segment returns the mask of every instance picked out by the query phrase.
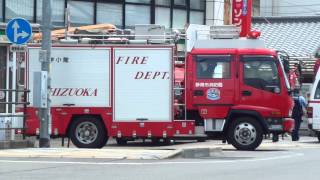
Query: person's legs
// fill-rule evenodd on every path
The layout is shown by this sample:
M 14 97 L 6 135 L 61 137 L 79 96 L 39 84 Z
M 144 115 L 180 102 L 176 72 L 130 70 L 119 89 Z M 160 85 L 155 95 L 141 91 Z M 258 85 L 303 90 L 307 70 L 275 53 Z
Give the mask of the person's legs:
M 272 136 L 272 142 L 278 142 L 279 140 L 279 134 L 277 133 L 273 133 Z
M 298 127 L 294 128 L 296 129 L 296 135 L 298 141 L 299 139 L 299 131 L 302 120 L 302 117 L 300 117 L 297 122 L 296 125 Z
M 292 134 L 292 141 L 298 141 L 299 139 L 299 132 L 301 121 L 301 116 L 299 119 L 299 117 L 295 117 L 297 118 L 294 118 L 295 122 L 295 126 L 293 131 Z

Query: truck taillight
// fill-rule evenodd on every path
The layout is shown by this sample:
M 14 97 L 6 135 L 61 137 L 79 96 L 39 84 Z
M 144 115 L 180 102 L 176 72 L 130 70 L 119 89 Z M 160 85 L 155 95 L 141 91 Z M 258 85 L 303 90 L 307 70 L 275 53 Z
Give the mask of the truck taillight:
M 313 107 L 307 107 L 307 117 L 309 118 L 313 118 Z

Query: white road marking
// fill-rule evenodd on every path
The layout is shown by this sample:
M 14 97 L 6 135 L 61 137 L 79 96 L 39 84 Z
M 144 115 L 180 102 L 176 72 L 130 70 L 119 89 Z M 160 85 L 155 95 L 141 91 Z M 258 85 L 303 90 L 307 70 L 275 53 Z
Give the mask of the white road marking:
M 191 161 L 175 161 L 155 162 L 87 162 L 67 161 L 43 161 L 23 160 L 0 160 L 0 163 L 22 163 L 41 164 L 65 164 L 86 165 L 159 165 L 180 164 L 210 164 L 227 163 L 248 162 L 253 162 L 264 161 L 275 160 L 292 158 L 297 157 L 304 156 L 304 154 L 302 153 L 295 153 L 293 154 L 285 155 L 281 156 L 264 158 L 251 159 L 233 160 L 211 160 Z

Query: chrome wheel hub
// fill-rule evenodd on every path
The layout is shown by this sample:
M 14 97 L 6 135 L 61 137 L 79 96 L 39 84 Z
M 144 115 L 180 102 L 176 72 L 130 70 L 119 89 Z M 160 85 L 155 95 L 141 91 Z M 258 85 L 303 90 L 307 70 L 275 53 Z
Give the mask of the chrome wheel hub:
M 91 122 L 81 122 L 76 128 L 75 135 L 78 141 L 79 141 L 84 144 L 89 144 L 93 142 L 97 139 L 98 133 L 98 132 L 97 128 L 95 124 Z
M 249 145 L 253 143 L 256 139 L 257 136 L 255 127 L 249 123 L 240 123 L 235 129 L 234 134 L 235 140 L 240 144 L 245 145 Z

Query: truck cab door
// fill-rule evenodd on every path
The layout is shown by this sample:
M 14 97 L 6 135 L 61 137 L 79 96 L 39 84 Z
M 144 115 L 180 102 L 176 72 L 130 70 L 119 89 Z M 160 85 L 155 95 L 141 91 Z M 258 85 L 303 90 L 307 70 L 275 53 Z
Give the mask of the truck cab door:
M 233 56 L 229 55 L 197 55 L 193 57 L 193 69 L 194 75 L 192 87 L 192 94 L 193 106 L 198 108 L 201 116 L 206 119 L 209 118 L 216 118 L 225 119 L 225 118 L 230 107 L 234 102 L 234 94 L 235 90 L 234 83 L 235 85 L 234 71 L 235 70 Z
M 250 105 L 251 109 L 249 110 L 254 110 L 255 107 L 258 112 L 268 112 L 268 116 L 275 116 L 280 115 L 281 110 L 283 102 L 283 97 L 288 91 L 282 86 L 281 88 L 281 80 L 279 72 L 280 67 L 275 58 L 271 56 L 249 55 L 242 55 L 240 58 L 240 71 L 243 73 L 240 73 L 239 92 L 239 105 Z

